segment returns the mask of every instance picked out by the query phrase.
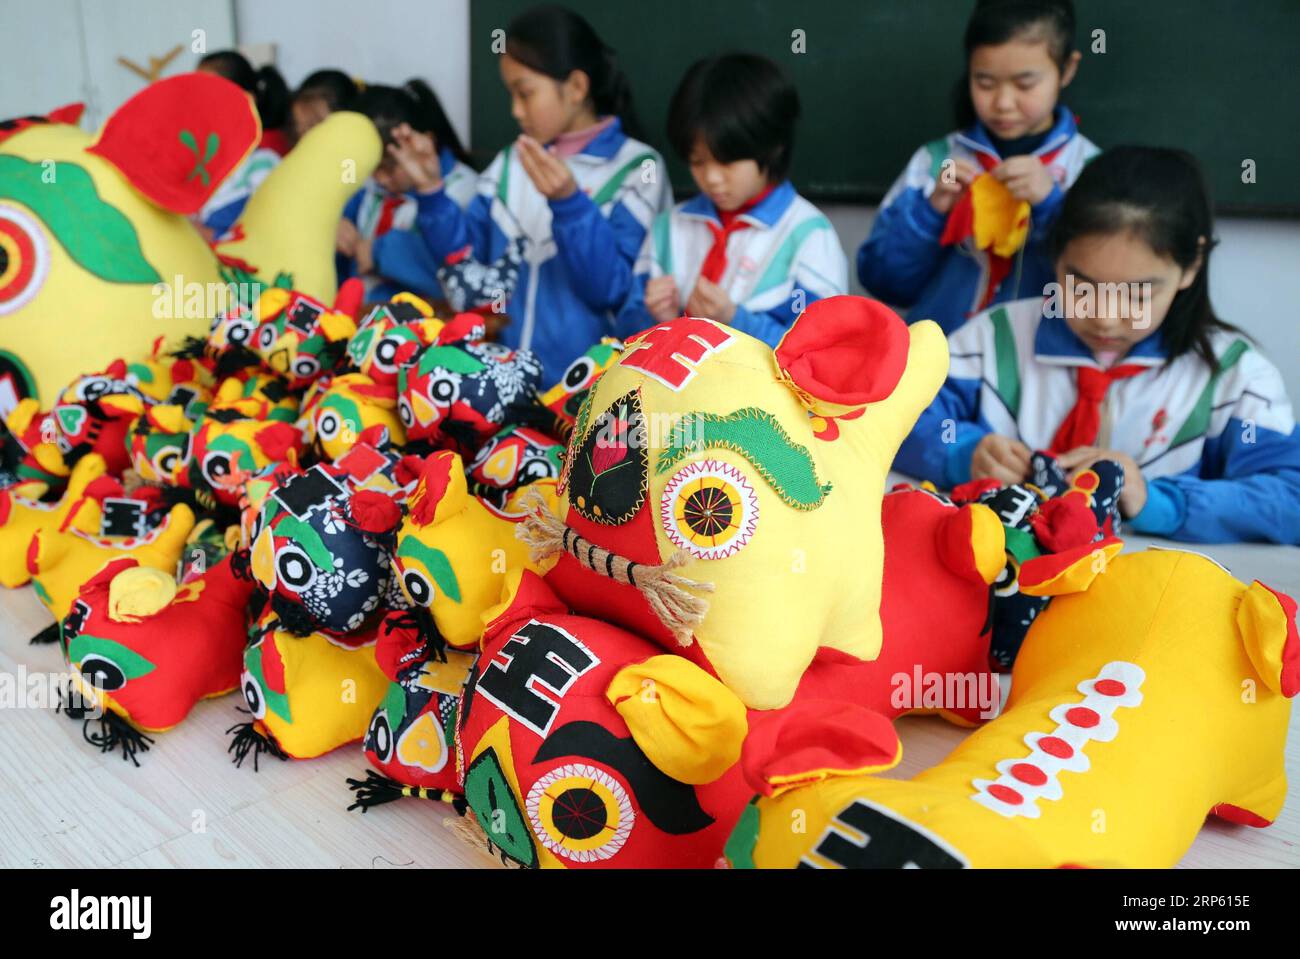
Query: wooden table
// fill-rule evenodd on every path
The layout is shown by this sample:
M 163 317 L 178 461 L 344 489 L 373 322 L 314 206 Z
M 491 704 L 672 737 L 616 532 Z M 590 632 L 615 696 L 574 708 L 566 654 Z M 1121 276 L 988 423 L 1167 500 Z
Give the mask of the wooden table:
M 495 867 L 497 862 L 453 833 L 456 815 L 430 802 L 403 800 L 361 813 L 345 811 L 352 797 L 343 780 L 363 774 L 368 765 L 355 745 L 307 762 L 265 761 L 256 774 L 250 766 L 234 769 L 225 751 L 227 727 L 244 719 L 234 696 L 202 703 L 181 726 L 160 736 L 137 769 L 116 754 L 102 755 L 82 741 L 81 723 L 39 708 L 0 709 L 0 867 L 200 866 L 207 867 Z M 1300 867 L 1300 801 L 1293 793 L 1277 823 L 1263 831 L 1209 820 L 1181 864 L 1188 867 Z M 17 675 L 60 671 L 63 665 L 56 646 L 30 647 L 25 640 L 51 621 L 29 588 L 0 592 L 0 670 Z M 1244 582 L 1256 578 L 1300 598 L 1300 549 L 1244 545 L 1203 548 Z M 893 775 L 906 778 L 942 759 L 967 734 L 937 718 L 917 717 L 900 721 L 905 756 Z M 1300 709 L 1293 712 L 1286 761 L 1290 782 L 1300 782 Z M 1143 548 L 1149 541 L 1129 537 L 1128 551 Z

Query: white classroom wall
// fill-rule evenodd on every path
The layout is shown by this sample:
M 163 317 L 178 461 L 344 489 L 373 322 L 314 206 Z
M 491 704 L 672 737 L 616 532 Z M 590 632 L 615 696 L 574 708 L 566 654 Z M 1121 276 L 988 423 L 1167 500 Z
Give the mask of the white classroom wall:
M 469 143 L 469 0 L 305 0 L 235 0 L 236 35 L 240 44 L 275 43 L 276 63 L 292 88 L 317 68 L 337 67 L 373 83 L 397 85 L 414 76 L 427 80 L 437 93 L 454 127 Z

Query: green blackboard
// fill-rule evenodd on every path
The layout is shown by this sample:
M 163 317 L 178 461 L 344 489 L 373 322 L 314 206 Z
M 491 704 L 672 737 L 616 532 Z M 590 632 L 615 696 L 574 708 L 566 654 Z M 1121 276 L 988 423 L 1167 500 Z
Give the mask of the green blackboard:
M 695 191 L 685 167 L 668 150 L 664 129 L 668 101 L 687 65 L 704 55 L 736 49 L 754 50 L 781 62 L 798 85 L 804 107 L 792 179 L 814 201 L 878 202 L 915 148 L 952 128 L 951 93 L 961 71 L 961 39 L 971 0 L 571 0 L 618 53 L 631 78 L 647 138 L 667 156 L 678 197 Z M 1184 147 L 1202 160 L 1220 212 L 1300 217 L 1300 61 L 1300 0 L 1076 0 L 1083 65 L 1065 100 L 1078 116 L 1083 131 L 1100 146 L 1134 143 Z M 471 99 L 474 154 L 484 163 L 517 133 L 498 71 L 492 36 L 531 0 L 471 0 Z M 1255 183 L 1242 182 L 1245 161 L 1253 161 Z M 801 35 L 807 48 L 793 52 Z M 1092 48 L 1104 39 L 1104 53 Z

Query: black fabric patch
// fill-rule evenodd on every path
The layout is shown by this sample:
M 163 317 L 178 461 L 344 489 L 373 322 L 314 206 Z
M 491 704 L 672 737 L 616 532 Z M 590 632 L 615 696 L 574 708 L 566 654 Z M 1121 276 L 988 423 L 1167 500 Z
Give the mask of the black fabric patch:
M 888 815 L 862 800 L 855 800 L 838 814 L 814 849 L 818 855 L 844 868 L 898 869 L 907 867 L 927 869 L 961 868 L 966 864 L 910 824 Z M 846 826 L 865 837 L 861 842 L 839 830 L 835 826 Z M 798 868 L 816 868 L 811 862 L 801 861 Z
M 532 622 L 520 628 L 486 664 L 478 681 L 478 690 L 517 720 L 542 736 L 546 735 L 560 707 L 558 701 L 576 678 L 600 662 L 577 640 L 564 631 L 545 623 Z M 508 664 L 499 663 L 497 656 L 510 658 Z M 539 688 L 549 692 L 550 696 L 543 695 Z
M 290 311 L 286 319 L 286 325 L 301 332 L 305 335 L 310 335 L 323 311 L 319 306 L 302 299 L 297 299 L 290 308 Z
M 274 491 L 273 495 L 293 516 L 302 517 L 311 512 L 313 508 L 324 504 L 333 498 L 344 495 L 344 490 L 334 479 L 317 466 L 305 473 L 291 477 L 280 487 Z
M 147 525 L 145 517 L 146 503 L 140 500 L 119 498 L 105 498 L 102 503 L 100 536 L 127 537 L 143 538 L 147 531 Z
M 647 455 L 647 433 L 638 392 L 634 390 L 617 400 L 594 421 L 577 449 L 568 478 L 568 497 L 571 506 L 586 519 L 602 525 L 621 525 L 632 519 L 642 507 L 648 491 Z
M 421 321 L 425 318 L 423 314 L 414 304 L 399 301 L 386 304 L 383 308 L 389 317 L 400 324 L 408 324 Z

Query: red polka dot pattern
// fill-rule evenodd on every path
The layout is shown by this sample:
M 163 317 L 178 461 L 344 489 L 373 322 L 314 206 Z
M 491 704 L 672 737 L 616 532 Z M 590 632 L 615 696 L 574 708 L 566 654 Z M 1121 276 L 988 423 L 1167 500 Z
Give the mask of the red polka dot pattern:
M 1079 706 L 1070 709 L 1065 713 L 1067 721 L 1074 726 L 1087 729 L 1095 726 L 1099 723 L 1100 718 L 1096 711 L 1086 707 Z

